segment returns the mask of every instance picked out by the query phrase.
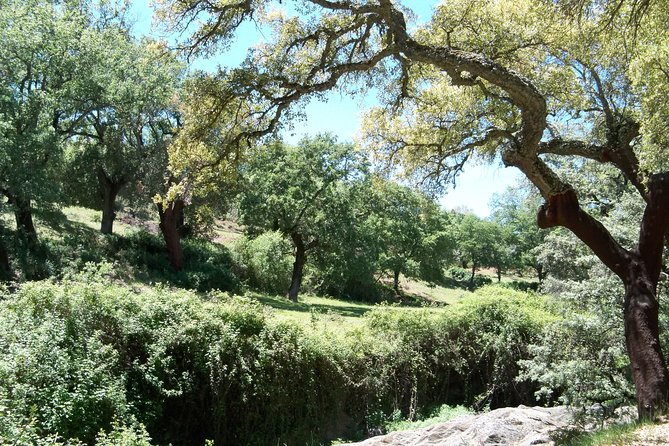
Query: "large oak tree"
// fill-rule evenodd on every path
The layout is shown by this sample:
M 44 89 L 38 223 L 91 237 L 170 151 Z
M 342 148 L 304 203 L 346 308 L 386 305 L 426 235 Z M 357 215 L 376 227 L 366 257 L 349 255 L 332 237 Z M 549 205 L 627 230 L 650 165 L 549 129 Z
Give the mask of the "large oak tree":
M 466 161 L 475 158 L 501 159 L 505 165 L 518 168 L 540 192 L 544 201 L 536 217 L 541 228 L 563 226 L 577 235 L 626 286 L 622 303 L 628 352 L 630 356 L 640 416 L 645 417 L 666 409 L 669 398 L 669 376 L 659 341 L 657 285 L 663 266 L 663 247 L 669 221 L 669 173 L 666 162 L 667 132 L 667 30 L 663 25 L 669 18 L 669 9 L 664 2 L 640 1 L 457 0 L 441 2 L 430 22 L 418 27 L 407 24 L 408 11 L 391 0 L 306 0 L 290 2 L 298 13 L 281 12 L 282 2 L 255 0 L 224 1 L 172 0 L 164 3 L 162 18 L 187 28 L 199 17 L 202 23 L 183 45 L 193 51 L 211 51 L 230 42 L 237 24 L 251 18 L 274 30 L 272 39 L 255 47 L 242 69 L 254 89 L 261 132 L 271 132 L 299 99 L 337 87 L 375 85 L 380 89 L 384 106 L 370 113 L 368 141 L 377 151 L 427 183 L 440 184 L 461 170 Z M 633 186 L 646 206 L 635 245 L 622 245 L 582 204 L 574 188 L 552 168 L 547 156 L 585 158 L 609 164 Z

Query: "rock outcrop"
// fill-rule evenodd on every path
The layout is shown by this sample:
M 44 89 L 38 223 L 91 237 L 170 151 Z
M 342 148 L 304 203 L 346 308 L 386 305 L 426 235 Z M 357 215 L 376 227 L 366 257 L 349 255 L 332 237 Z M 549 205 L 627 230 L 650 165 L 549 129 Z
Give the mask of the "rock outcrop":
M 561 429 L 567 429 L 573 420 L 573 413 L 565 407 L 546 408 L 521 406 L 516 408 L 504 408 L 477 415 L 470 415 L 462 416 L 450 421 L 425 428 L 411 431 L 401 431 L 371 438 L 359 443 L 353 443 L 348 446 L 500 446 L 504 445 L 527 446 L 554 445 L 550 435 Z

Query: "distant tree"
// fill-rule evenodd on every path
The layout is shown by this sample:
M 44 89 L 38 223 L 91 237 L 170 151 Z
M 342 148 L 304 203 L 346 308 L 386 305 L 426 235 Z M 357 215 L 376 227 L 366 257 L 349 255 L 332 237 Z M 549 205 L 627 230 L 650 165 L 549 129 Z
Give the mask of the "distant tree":
M 508 268 L 511 258 L 508 243 L 508 234 L 503 227 L 496 223 L 482 219 L 473 214 L 465 214 L 456 217 L 455 238 L 456 250 L 458 251 L 460 260 L 463 265 L 470 265 L 471 269 L 470 283 L 473 287 L 476 272 L 480 267 L 491 267 L 496 269 L 498 281 L 501 281 L 501 274 Z
M 69 146 L 64 181 L 70 196 L 78 202 L 102 210 L 101 233 L 112 233 L 117 196 L 126 185 L 139 183 L 147 184 L 151 169 L 156 169 L 156 162 L 163 170 L 167 169 L 164 139 L 175 132 L 175 114 L 177 86 L 181 76 L 181 66 L 164 45 L 147 40 L 137 44 L 124 28 L 108 29 L 102 46 L 98 47 L 97 61 L 91 67 L 87 78 L 80 81 L 96 93 L 88 99 L 85 112 L 62 117 L 58 125 L 59 131 L 69 137 Z
M 357 157 L 351 145 L 338 143 L 332 136 L 321 136 L 313 138 L 306 138 L 293 147 L 277 141 L 259 151 L 243 168 L 243 186 L 239 202 L 240 219 L 250 234 L 259 234 L 266 231 L 278 231 L 291 241 L 294 249 L 294 260 L 291 283 L 286 296 L 296 302 L 301 287 L 308 254 L 320 246 L 328 235 L 324 230 L 332 212 L 338 210 L 329 205 L 337 202 L 331 196 L 339 191 L 337 184 L 356 175 Z
M 418 277 L 423 273 L 433 279 L 438 278 L 452 250 L 452 240 L 445 214 L 441 211 L 436 203 L 421 193 L 387 180 L 378 178 L 373 182 L 368 225 L 373 226 L 373 231 L 378 238 L 379 254 L 379 267 L 392 274 L 394 291 L 399 294 L 399 280 L 400 274 L 410 277 Z
M 517 185 L 508 187 L 504 192 L 493 195 L 491 202 L 491 219 L 507 232 L 510 251 L 509 266 L 522 270 L 531 268 L 535 270 L 538 281 L 542 282 L 546 274 L 545 265 L 538 257 L 537 250 L 549 231 L 536 227 L 536 212 L 540 204 L 540 198 L 527 187 Z

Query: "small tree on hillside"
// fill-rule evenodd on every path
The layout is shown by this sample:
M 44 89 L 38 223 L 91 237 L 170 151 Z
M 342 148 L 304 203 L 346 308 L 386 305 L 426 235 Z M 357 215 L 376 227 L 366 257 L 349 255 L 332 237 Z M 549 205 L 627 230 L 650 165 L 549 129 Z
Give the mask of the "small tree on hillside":
M 338 192 L 338 183 L 354 179 L 358 165 L 357 157 L 351 145 L 338 143 L 331 136 L 320 136 L 315 138 L 304 138 L 295 148 L 276 141 L 257 153 L 242 170 L 243 184 L 239 202 L 240 219 L 251 235 L 270 230 L 280 232 L 292 243 L 294 250 L 294 260 L 291 283 L 286 296 L 296 302 L 301 287 L 308 254 L 323 244 L 328 235 L 323 229 L 331 217 L 330 213 L 337 211 L 329 204 L 337 202 L 331 197 Z
M 445 215 L 434 202 L 424 195 L 409 188 L 386 180 L 376 179 L 373 184 L 370 200 L 370 214 L 367 224 L 373 228 L 372 232 L 378 237 L 379 255 L 379 267 L 392 274 L 394 291 L 399 294 L 399 280 L 400 274 L 411 277 L 420 277 L 422 272 L 431 279 L 439 279 L 445 263 L 451 256 L 451 236 Z

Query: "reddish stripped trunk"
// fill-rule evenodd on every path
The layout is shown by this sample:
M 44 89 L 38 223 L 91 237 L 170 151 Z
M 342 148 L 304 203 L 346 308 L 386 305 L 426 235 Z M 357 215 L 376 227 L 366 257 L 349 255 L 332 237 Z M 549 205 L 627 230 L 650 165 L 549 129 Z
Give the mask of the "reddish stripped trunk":
M 178 199 L 166 205 L 158 204 L 158 210 L 160 218 L 160 229 L 166 244 L 169 261 L 172 268 L 178 271 L 182 269 L 184 261 L 183 254 L 183 250 L 181 245 L 180 226 L 183 221 L 183 217 L 184 201 Z
M 658 316 L 659 310 L 659 304 L 656 295 L 655 287 L 646 272 L 642 262 L 634 261 L 630 271 L 630 276 L 625 282 L 624 320 L 626 343 L 636 390 L 637 403 L 640 417 L 649 419 L 666 410 L 669 399 L 669 375 L 660 345 Z

